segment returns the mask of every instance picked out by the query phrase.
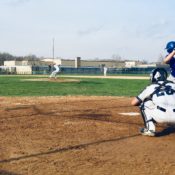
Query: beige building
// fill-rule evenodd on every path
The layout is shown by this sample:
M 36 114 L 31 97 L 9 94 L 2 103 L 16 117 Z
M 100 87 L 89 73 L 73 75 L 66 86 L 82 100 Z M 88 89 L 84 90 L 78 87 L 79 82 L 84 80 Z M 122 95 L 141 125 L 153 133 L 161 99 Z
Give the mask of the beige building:
M 81 60 L 81 67 L 101 67 L 105 66 L 109 68 L 120 68 L 125 67 L 125 62 L 123 61 L 117 61 L 113 60 L 115 61 L 111 60 L 107 61 L 108 60 Z
M 13 60 L 11 61 L 4 61 L 4 66 L 40 66 L 47 66 L 54 63 L 59 64 L 64 67 L 76 67 L 74 68 L 83 67 L 101 67 L 105 66 L 109 68 L 122 68 L 127 67 L 127 68 L 131 67 L 135 67 L 142 64 L 138 61 L 126 61 L 108 60 L 82 60 L 80 59 L 82 58 L 78 57 L 74 59 L 63 59 L 59 58 L 51 59 L 46 59 L 34 61 L 25 61 L 27 60 L 21 61 L 17 61 Z
M 10 61 L 4 61 L 4 66 L 9 69 L 13 67 L 14 68 L 15 68 L 17 74 L 32 74 L 32 66 L 47 66 L 47 64 L 45 62 L 41 61 L 25 61 L 27 60 L 19 61 L 12 60 Z
M 139 67 L 141 65 L 143 65 L 143 63 L 139 61 L 125 61 L 125 66 L 126 68 Z
M 48 58 L 46 59 L 41 60 L 41 62 L 43 62 L 47 65 L 55 63 L 58 65 L 60 64 L 61 66 L 61 60 L 63 59 L 54 58 L 56 59 Z
M 19 74 L 30 74 L 28 75 L 32 74 L 32 67 L 30 66 L 15 66 L 16 68 L 16 73 Z
M 154 63 L 150 64 L 141 64 L 136 67 L 142 68 L 155 67 L 158 65 Z
M 46 62 L 38 60 L 40 61 L 37 60 L 35 61 L 26 61 L 28 60 L 18 61 L 13 60 L 9 61 L 4 61 L 4 66 L 47 66 L 48 64 Z
M 45 59 L 41 61 L 52 62 L 56 62 L 57 64 L 61 64 L 61 66 L 66 67 L 76 67 L 74 68 L 83 67 L 100 67 L 104 66 L 114 68 L 120 68 L 125 67 L 125 61 L 121 61 L 109 60 L 82 60 L 80 59 L 82 58 L 78 57 L 74 59 Z

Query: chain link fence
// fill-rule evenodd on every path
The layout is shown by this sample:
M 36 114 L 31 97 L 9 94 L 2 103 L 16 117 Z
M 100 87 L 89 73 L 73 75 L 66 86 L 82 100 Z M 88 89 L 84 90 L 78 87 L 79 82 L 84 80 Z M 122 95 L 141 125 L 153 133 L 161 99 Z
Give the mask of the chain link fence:
M 104 75 L 103 68 L 89 67 L 82 67 L 78 68 L 70 67 L 61 67 L 61 74 L 68 74 L 88 75 Z M 137 74 L 150 74 L 150 73 L 155 67 L 144 68 L 140 68 L 134 67 L 136 68 L 108 68 L 107 73 L 107 75 L 127 74 Z M 32 66 L 31 69 L 32 74 L 35 75 L 49 75 L 54 70 L 53 67 L 43 66 Z M 9 67 L 3 68 L 5 67 L 0 67 L 0 74 L 2 75 L 7 74 L 5 75 L 12 74 L 18 74 L 15 67 Z M 169 74 L 169 68 L 165 68 L 167 71 Z M 26 72 L 22 73 L 25 74 L 25 73 Z

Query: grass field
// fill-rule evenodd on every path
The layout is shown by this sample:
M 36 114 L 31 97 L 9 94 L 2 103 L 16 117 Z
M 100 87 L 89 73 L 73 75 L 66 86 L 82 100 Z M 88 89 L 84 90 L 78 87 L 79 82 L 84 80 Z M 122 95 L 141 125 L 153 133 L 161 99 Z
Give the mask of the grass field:
M 74 78 L 74 80 L 78 80 L 73 82 L 69 82 L 69 79 L 73 79 L 71 78 L 62 77 L 59 79 L 63 80 L 64 79 L 68 80 L 67 82 L 47 81 L 25 81 L 27 78 L 27 80 L 32 79 L 37 79 L 41 78 L 41 76 L 0 76 L 0 96 L 64 96 L 73 95 L 102 96 L 134 96 L 136 95 L 149 83 L 148 80 L 118 79 L 92 78 L 94 79 L 86 78 Z M 43 78 L 47 79 L 46 75 L 45 77 L 42 77 Z
M 139 108 L 131 105 L 132 96 L 137 95 L 149 83 L 148 76 L 143 79 L 138 79 L 141 77 L 122 77 L 84 76 L 79 77 L 71 76 L 67 77 L 63 76 L 55 80 L 49 80 L 47 76 L 14 76 L 11 75 L 7 76 L 0 76 L 0 132 L 0 174 L 7 175 L 92 175 L 129 174 L 133 175 L 148 174 L 154 175 L 163 174 L 175 174 L 174 158 L 175 132 L 174 127 L 156 124 L 157 137 L 145 137 L 141 135 L 139 131 L 144 125 Z

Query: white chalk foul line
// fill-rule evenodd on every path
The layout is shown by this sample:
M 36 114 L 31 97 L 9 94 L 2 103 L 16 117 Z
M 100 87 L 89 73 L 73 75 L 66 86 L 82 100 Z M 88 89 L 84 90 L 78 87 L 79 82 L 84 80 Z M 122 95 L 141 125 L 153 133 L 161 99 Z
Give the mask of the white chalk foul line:
M 140 115 L 140 113 L 134 112 L 129 112 L 125 113 L 118 113 L 122 115 L 132 116 L 136 116 Z

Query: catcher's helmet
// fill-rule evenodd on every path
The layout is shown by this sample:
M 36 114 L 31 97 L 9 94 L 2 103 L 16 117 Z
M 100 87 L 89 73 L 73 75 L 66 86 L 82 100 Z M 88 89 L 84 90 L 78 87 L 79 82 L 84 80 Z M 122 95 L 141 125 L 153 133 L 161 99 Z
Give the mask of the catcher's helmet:
M 171 53 L 175 48 L 175 41 L 172 41 L 168 42 L 165 49 L 166 49 L 168 53 Z
M 167 75 L 168 75 L 166 70 L 163 68 L 157 68 L 153 70 L 152 71 L 150 75 L 150 79 L 152 83 L 154 83 L 160 81 L 165 81 L 167 79 Z

